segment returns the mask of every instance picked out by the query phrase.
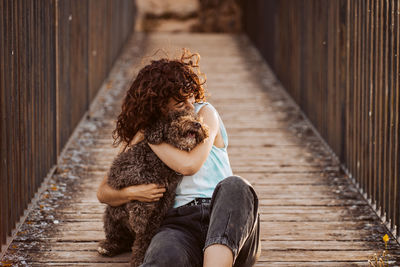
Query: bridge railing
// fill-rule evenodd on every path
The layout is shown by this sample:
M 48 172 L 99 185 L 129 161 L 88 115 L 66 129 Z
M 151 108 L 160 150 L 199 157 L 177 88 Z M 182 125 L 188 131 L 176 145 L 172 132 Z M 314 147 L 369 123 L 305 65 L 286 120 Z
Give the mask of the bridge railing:
M 396 0 L 364 0 L 360 1 L 344 0 L 256 0 L 242 2 L 244 27 L 248 35 L 272 68 L 282 83 L 338 157 L 353 180 L 381 217 L 389 226 L 398 239 L 400 235 L 400 156 L 399 139 L 400 93 L 399 89 L 400 25 L 400 2 Z
M 67 0 L 61 1 L 31 0 L 0 0 L 0 100 L 1 131 L 0 145 L 1 149 L 0 178 L 0 246 L 4 244 L 43 180 L 55 164 L 58 156 L 76 126 L 88 108 L 91 101 L 108 73 L 122 46 L 132 31 L 136 9 L 133 0 L 83 0 L 75 1 Z

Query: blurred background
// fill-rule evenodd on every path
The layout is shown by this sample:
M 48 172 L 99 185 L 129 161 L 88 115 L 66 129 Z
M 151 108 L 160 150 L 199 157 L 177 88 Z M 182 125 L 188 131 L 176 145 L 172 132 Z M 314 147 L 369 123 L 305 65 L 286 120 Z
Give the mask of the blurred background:
M 241 31 L 241 10 L 238 1 L 232 0 L 164 0 L 136 0 L 138 12 L 136 22 L 135 30 L 148 32 L 152 31 L 169 32 L 216 32 L 237 33 Z

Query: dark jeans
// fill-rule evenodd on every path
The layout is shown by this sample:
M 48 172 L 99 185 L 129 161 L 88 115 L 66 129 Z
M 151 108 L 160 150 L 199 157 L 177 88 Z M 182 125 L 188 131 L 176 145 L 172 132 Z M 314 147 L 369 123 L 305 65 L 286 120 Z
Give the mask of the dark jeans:
M 260 254 L 260 238 L 259 234 L 260 222 L 258 211 L 258 198 L 252 186 L 243 178 L 236 176 L 231 176 L 221 181 L 216 187 L 212 197 L 211 204 L 204 204 L 193 206 L 183 206 L 170 209 L 162 225 L 148 247 L 142 267 L 160 267 L 164 266 L 191 267 L 203 266 L 204 249 L 213 244 L 224 244 L 232 250 L 234 257 L 234 267 L 244 267 L 253 266 Z

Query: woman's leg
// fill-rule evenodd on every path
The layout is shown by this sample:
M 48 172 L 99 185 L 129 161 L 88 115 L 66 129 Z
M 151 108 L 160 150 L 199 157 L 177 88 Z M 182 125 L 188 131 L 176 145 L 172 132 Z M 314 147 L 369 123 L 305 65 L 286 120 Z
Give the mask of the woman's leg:
M 205 249 L 204 254 L 204 262 L 203 267 L 232 267 L 233 263 L 233 255 L 231 249 L 225 245 L 217 244 L 212 244 Z
M 140 267 L 168 267 L 172 266 L 181 267 L 202 267 L 203 255 L 202 248 L 207 229 L 203 225 L 202 221 L 205 213 L 203 206 L 193 206 L 191 207 L 182 207 L 171 209 L 168 213 L 158 233 L 153 237 L 149 246 L 146 252 L 144 262 Z
M 254 226 L 252 231 L 247 240 L 241 249 L 237 257 L 235 262 L 234 267 L 244 267 L 251 266 L 256 262 L 259 257 L 261 252 L 260 237 L 260 218 L 258 213 L 256 224 Z
M 180 267 L 201 267 L 202 259 L 202 254 L 201 247 L 195 244 L 198 242 L 186 232 L 170 228 L 165 228 L 156 234 L 153 238 L 146 252 L 144 261 L 141 267 L 169 267 L 173 266 Z
M 236 176 L 231 176 L 220 182 L 215 188 L 210 207 L 210 221 L 205 246 L 205 256 L 204 263 L 208 264 L 212 262 L 214 258 L 208 257 L 216 253 L 212 250 L 220 249 L 220 247 L 212 245 L 217 244 L 224 245 L 231 250 L 231 259 L 236 267 L 242 267 L 252 266 L 258 258 L 260 252 L 259 237 L 258 198 L 252 186 L 243 178 Z M 215 266 L 217 265 L 211 264 L 208 266 Z

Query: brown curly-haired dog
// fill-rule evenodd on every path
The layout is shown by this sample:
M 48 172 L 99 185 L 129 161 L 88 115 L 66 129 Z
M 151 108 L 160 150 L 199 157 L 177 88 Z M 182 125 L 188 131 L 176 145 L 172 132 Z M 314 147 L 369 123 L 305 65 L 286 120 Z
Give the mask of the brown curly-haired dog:
M 168 209 L 172 207 L 177 185 L 183 176 L 166 166 L 149 147 L 148 143 L 155 144 L 166 142 L 182 150 L 189 151 L 208 137 L 208 130 L 197 115 L 187 110 L 171 112 L 167 118 L 161 119 L 154 125 L 145 131 L 145 139 L 131 148 L 117 156 L 114 160 L 108 174 L 108 184 L 115 189 L 120 189 L 128 186 L 154 183 L 163 185 L 167 189 L 160 201 L 148 203 L 133 201 L 118 207 L 107 206 L 104 216 L 104 226 L 106 239 L 100 242 L 98 250 L 101 255 L 112 256 L 128 250 L 132 247 L 132 252 L 131 266 L 137 266 L 141 264 L 150 241 L 159 227 Z

